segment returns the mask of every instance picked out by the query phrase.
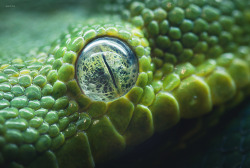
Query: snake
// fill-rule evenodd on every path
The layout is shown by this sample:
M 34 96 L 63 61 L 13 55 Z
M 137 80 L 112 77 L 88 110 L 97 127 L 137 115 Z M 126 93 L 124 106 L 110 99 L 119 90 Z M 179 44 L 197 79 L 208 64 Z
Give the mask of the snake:
M 71 25 L 60 35 L 54 38 L 52 43 L 48 36 L 38 43 L 42 45 L 30 51 L 20 52 L 26 49 L 24 44 L 20 44 L 16 51 L 0 52 L 0 167 L 30 168 L 37 167 L 60 168 L 92 168 L 96 166 L 101 166 L 134 150 L 157 133 L 168 135 L 165 146 L 169 153 L 178 151 L 178 147 L 202 132 L 215 126 L 230 110 L 238 105 L 250 95 L 250 4 L 248 0 L 158 0 L 154 1 L 144 0 L 126 0 L 101 2 L 96 0 L 92 2 L 82 2 L 80 8 L 85 12 L 83 17 L 77 13 L 79 20 L 71 20 L 62 13 L 62 20 L 71 21 Z M 202 164 L 211 167 L 249 166 L 249 151 L 242 151 L 243 154 L 235 155 L 223 159 L 214 157 L 205 159 L 209 164 Z M 62 30 L 67 23 L 54 24 L 53 30 Z M 246 130 L 243 142 L 246 146 L 250 141 Z M 69 8 L 73 13 L 75 8 Z M 29 45 L 33 46 L 31 41 Z

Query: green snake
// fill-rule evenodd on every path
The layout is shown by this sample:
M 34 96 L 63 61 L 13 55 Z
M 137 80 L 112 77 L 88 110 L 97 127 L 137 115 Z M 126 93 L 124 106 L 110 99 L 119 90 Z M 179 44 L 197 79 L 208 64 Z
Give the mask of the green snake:
M 186 142 L 191 137 L 216 124 L 224 113 L 244 100 L 250 93 L 250 3 L 246 0 L 176 0 L 140 1 L 111 1 L 107 4 L 103 2 L 94 1 L 85 6 L 87 18 L 73 24 L 48 47 L 46 42 L 38 49 L 28 53 L 4 54 L 0 55 L 0 167 L 29 167 L 68 168 L 95 167 L 96 164 L 101 165 L 123 154 L 152 137 L 155 133 L 172 131 L 180 124 L 186 125 L 190 122 L 196 126 L 184 128 L 182 136 L 178 132 L 166 142 L 170 153 L 174 151 L 177 146 Z M 93 14 L 97 8 L 106 9 L 98 15 Z M 55 28 L 62 26 L 57 24 Z

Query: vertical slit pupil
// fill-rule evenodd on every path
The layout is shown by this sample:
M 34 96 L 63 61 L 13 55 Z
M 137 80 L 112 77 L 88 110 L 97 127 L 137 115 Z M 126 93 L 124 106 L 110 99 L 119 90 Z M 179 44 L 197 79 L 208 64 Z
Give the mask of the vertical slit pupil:
M 108 70 L 110 75 L 111 75 L 112 81 L 114 85 L 118 92 L 119 94 L 120 91 L 118 87 L 117 86 L 116 81 L 114 77 L 114 75 L 110 67 L 107 62 L 105 57 L 103 53 L 102 56 L 102 57 L 106 66 Z

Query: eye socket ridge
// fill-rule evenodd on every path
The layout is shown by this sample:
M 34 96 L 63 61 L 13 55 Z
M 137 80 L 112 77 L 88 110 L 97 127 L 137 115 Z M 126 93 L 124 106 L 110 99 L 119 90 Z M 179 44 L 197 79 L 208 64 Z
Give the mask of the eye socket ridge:
M 129 52 L 131 51 L 125 46 L 123 45 L 125 44 L 124 43 L 117 40 L 116 42 L 115 39 L 110 37 L 102 37 L 102 38 L 103 39 L 95 42 L 97 43 L 91 43 L 90 41 L 89 45 L 86 46 L 85 49 L 87 52 L 91 47 L 92 49 L 93 45 L 102 45 L 103 41 L 102 40 L 108 40 L 106 41 L 105 41 L 108 46 L 116 48 L 125 55 Z M 116 45 L 117 43 L 121 45 Z M 120 46 L 123 46 L 125 47 L 124 48 L 122 47 Z M 97 39 L 93 40 L 94 41 Z

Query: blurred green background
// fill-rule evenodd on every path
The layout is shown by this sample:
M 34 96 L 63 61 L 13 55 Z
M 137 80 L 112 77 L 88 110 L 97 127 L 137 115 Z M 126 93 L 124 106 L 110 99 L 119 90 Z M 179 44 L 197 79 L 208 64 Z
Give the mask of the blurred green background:
M 84 0 L 80 1 L 70 0 L 57 0 L 51 1 L 47 0 L 41 1 L 21 0 L 0 0 L 0 57 L 14 58 L 22 54 L 26 54 L 30 51 L 38 47 L 49 45 L 50 43 L 58 38 L 62 32 L 65 32 L 70 24 L 84 23 L 90 16 L 90 9 L 93 5 L 93 1 Z M 100 14 L 91 12 L 91 17 Z

